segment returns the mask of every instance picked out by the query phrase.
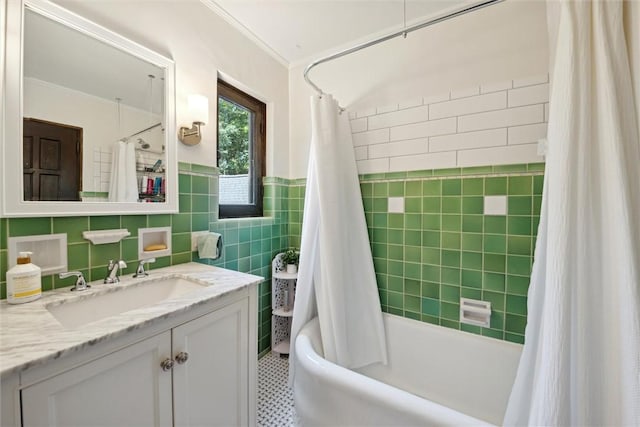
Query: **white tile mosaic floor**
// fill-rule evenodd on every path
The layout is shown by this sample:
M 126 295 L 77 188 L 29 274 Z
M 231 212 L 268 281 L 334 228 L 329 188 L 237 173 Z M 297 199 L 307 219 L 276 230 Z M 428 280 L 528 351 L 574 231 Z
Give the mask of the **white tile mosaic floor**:
M 261 358 L 258 363 L 258 402 L 257 425 L 260 427 L 293 427 L 297 425 L 297 418 L 294 407 L 292 390 L 288 386 L 288 358 L 270 353 Z

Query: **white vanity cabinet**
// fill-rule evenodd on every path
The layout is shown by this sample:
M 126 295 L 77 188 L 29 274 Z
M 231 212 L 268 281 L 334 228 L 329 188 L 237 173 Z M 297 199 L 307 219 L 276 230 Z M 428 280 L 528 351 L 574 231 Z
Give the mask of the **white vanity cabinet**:
M 158 361 L 165 359 L 171 354 L 171 332 L 168 331 L 30 386 L 22 390 L 22 416 L 23 426 L 148 426 L 162 426 L 171 425 L 172 415 L 171 371 L 163 372 L 159 367 Z
M 235 303 L 212 313 L 175 328 L 172 332 L 174 357 L 176 361 L 173 371 L 173 388 L 174 418 L 176 426 L 246 426 L 255 413 L 255 406 L 250 409 L 249 400 L 250 393 L 255 393 L 255 389 L 249 389 L 247 376 L 256 374 L 246 369 L 250 358 L 257 359 L 257 353 L 249 354 L 249 348 L 247 304 Z M 179 361 L 181 353 L 188 354 L 188 358 L 183 364 Z
M 110 344 L 111 351 L 94 358 L 96 349 L 86 350 L 93 354 L 83 360 L 81 352 L 73 356 L 71 361 L 59 361 L 22 373 L 20 391 L 22 421 L 14 425 L 31 426 L 239 426 L 255 425 L 256 397 L 256 286 L 252 286 L 239 295 L 223 297 L 209 308 L 199 307 L 155 326 L 131 332 L 137 341 L 127 343 L 119 342 Z

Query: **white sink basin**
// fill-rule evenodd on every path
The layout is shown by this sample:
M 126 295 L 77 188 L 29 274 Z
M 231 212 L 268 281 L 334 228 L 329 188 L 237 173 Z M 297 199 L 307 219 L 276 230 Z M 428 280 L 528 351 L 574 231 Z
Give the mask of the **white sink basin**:
M 171 277 L 150 281 L 134 286 L 118 288 L 119 284 L 114 285 L 114 291 L 95 295 L 75 301 L 46 307 L 48 311 L 64 326 L 68 328 L 77 328 L 89 323 L 109 317 L 178 297 L 195 290 L 202 289 L 204 286 L 195 282 L 180 278 Z

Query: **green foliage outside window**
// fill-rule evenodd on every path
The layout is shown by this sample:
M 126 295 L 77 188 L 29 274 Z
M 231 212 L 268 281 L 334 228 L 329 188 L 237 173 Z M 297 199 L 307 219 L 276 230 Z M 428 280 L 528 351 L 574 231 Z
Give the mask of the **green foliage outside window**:
M 218 123 L 219 127 L 218 134 L 218 149 L 220 153 L 218 162 L 218 166 L 222 175 L 236 175 L 249 173 L 249 140 L 250 134 L 251 112 L 234 103 L 228 101 L 219 97 L 218 108 Z

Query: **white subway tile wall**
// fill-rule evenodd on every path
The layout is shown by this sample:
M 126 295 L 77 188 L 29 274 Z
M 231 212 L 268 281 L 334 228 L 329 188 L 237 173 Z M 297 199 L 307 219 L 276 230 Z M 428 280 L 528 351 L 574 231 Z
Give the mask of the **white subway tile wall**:
M 505 90 L 513 88 L 513 80 L 508 80 L 510 81 L 506 81 L 486 84 L 480 86 L 480 91 L 482 94 Z
M 513 87 L 516 88 L 527 86 L 531 86 L 540 84 L 549 83 L 549 78 L 548 74 L 543 74 L 541 75 L 531 76 L 519 79 L 513 79 Z
M 451 118 L 427 121 L 407 125 L 391 127 L 390 130 L 390 139 L 393 141 L 398 141 L 447 134 L 451 134 L 456 132 L 456 117 Z
M 502 146 L 507 144 L 507 128 L 495 129 L 461 133 L 451 135 L 437 136 L 430 138 L 429 147 L 429 151 L 433 152 L 472 149 L 476 148 Z
M 422 104 L 425 105 L 446 101 L 450 100 L 450 93 L 446 92 L 448 93 L 443 93 L 422 97 L 423 101 Z
M 351 128 L 354 133 L 366 131 L 367 129 L 367 118 L 360 118 L 351 121 Z
M 543 162 L 543 157 L 538 155 L 537 143 L 526 144 L 503 147 L 496 147 L 465 150 L 458 151 L 457 162 L 457 167 L 467 167 L 493 165 L 498 165 L 517 164 Z
M 428 106 L 421 106 L 403 110 L 380 114 L 374 116 L 368 117 L 368 129 L 378 129 L 407 124 L 422 122 L 428 120 Z
M 374 107 L 375 108 L 371 108 L 364 110 L 356 112 L 356 117 L 365 117 L 373 115 L 377 114 L 376 113 L 376 108 Z
M 511 90 L 508 91 L 508 106 L 512 107 L 543 103 L 549 100 L 549 84 L 542 84 L 540 85 L 529 86 Z
M 543 162 L 544 158 L 537 154 L 536 144 L 539 139 L 546 137 L 548 117 L 549 85 L 548 74 L 531 77 L 481 85 L 413 99 L 398 104 L 381 106 L 349 113 L 359 174 L 460 167 Z
M 548 102 L 544 104 L 544 110 L 545 122 L 548 122 L 549 120 L 549 104 Z
M 357 161 L 358 172 L 361 174 L 376 173 L 383 171 L 389 171 L 389 158 L 382 158 L 384 159 L 379 159 L 363 160 Z
M 456 167 L 456 152 L 442 152 L 440 153 L 434 153 L 406 156 L 393 157 L 389 159 L 389 172 L 398 172 L 414 170 L 421 170 L 445 168 L 449 168 Z
M 454 99 L 466 97 L 469 97 L 480 94 L 480 89 L 479 85 L 474 87 L 470 87 L 456 90 L 451 90 L 450 93 L 450 99 Z
M 457 116 L 468 114 L 504 109 L 507 107 L 507 93 L 503 91 L 488 94 L 468 97 L 450 101 L 436 103 L 429 106 L 429 119 L 433 120 L 441 118 Z
M 386 143 L 371 145 L 369 148 L 369 158 L 381 158 L 406 155 L 424 153 L 428 151 L 428 145 L 429 141 L 428 138 L 423 138 L 419 139 L 416 139 L 404 141 Z
M 353 133 L 353 144 L 355 147 L 364 145 L 366 146 L 388 142 L 389 142 L 390 138 L 390 128 L 385 128 L 387 129 L 382 129 L 373 131 L 369 131 L 358 133 Z
M 368 147 L 366 146 L 359 146 L 361 147 L 356 147 L 354 148 L 355 152 L 355 156 L 356 160 L 364 160 L 368 159 Z
M 481 113 L 459 116 L 458 119 L 458 130 L 461 132 L 485 129 L 498 128 L 536 123 L 540 123 L 544 121 L 543 104 L 534 105 L 505 109 Z
M 93 177 L 92 188 L 86 187 L 85 191 L 100 192 L 108 192 L 109 188 L 111 171 L 112 153 L 111 148 L 94 148 L 93 153 Z
M 538 124 L 519 126 L 508 128 L 508 145 L 534 143 L 538 141 L 538 140 L 546 137 L 547 131 L 547 124 L 545 123 Z
M 396 104 L 392 105 L 390 105 L 379 107 L 377 107 L 377 114 L 381 114 L 398 110 L 398 105 Z
M 423 98 L 421 97 L 419 98 L 418 98 L 407 100 L 398 104 L 398 108 L 400 109 L 404 109 L 416 107 L 423 105 L 424 105 Z

